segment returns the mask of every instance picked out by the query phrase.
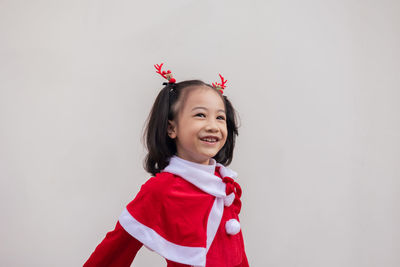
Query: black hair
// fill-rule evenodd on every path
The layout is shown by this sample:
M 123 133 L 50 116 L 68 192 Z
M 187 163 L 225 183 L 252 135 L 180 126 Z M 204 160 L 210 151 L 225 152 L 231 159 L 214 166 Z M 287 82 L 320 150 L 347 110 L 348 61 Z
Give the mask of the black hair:
M 144 167 L 146 171 L 154 175 L 164 169 L 168 164 L 171 157 L 177 152 L 176 148 L 175 141 L 169 137 L 167 132 L 169 120 L 174 120 L 179 112 L 179 107 L 175 104 L 183 104 L 190 90 L 196 89 L 199 86 L 206 86 L 216 90 L 210 85 L 199 80 L 189 80 L 177 83 L 167 83 L 157 96 L 147 120 L 143 136 L 148 152 L 144 161 Z M 225 106 L 227 130 L 227 138 L 225 144 L 217 154 L 213 158 L 218 162 L 224 165 L 228 165 L 232 162 L 236 136 L 238 135 L 238 130 L 236 112 L 231 103 L 227 97 L 219 93 L 223 100 Z

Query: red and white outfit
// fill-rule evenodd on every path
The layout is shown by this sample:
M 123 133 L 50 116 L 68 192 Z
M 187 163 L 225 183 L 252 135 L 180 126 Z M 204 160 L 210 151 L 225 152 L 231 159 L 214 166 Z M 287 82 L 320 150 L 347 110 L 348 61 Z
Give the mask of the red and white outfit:
M 210 165 L 196 164 L 173 155 L 169 164 L 162 172 L 151 178 L 145 183 L 133 201 L 129 203 L 120 216 L 115 229 L 107 234 L 105 238 L 97 247 L 84 266 L 130 266 L 137 252 L 143 245 L 163 256 L 167 261 L 168 267 L 187 266 L 228 267 L 248 267 L 238 215 L 241 207 L 240 197 L 241 193 L 240 186 L 233 180 L 238 176 L 235 172 L 211 159 Z

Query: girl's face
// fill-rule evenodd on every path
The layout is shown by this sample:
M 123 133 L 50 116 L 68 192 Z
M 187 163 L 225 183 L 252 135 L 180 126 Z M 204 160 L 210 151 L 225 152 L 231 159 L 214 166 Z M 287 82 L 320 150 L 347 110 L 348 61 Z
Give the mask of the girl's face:
M 169 121 L 168 134 L 171 138 L 175 140 L 178 156 L 186 160 L 202 164 L 209 164 L 210 158 L 215 156 L 224 145 L 226 141 L 227 135 L 226 115 L 223 101 L 220 95 L 215 89 L 204 86 L 192 90 L 188 94 L 184 103 L 176 117 L 173 121 Z

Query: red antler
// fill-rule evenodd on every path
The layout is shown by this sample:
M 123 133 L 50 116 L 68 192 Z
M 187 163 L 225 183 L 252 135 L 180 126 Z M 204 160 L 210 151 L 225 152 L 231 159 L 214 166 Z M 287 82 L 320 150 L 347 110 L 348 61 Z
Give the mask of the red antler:
M 221 93 L 222 95 L 223 93 L 224 88 L 225 90 L 226 85 L 225 85 L 227 82 L 221 74 L 219 74 L 219 75 L 221 79 L 221 83 L 212 83 L 212 84 L 214 88 L 219 90 Z
M 156 72 L 157 74 L 158 72 L 161 76 L 169 81 L 169 83 L 175 83 L 176 81 L 172 76 L 172 74 L 170 70 L 164 71 L 162 71 L 162 69 L 163 63 L 159 64 L 154 65 L 157 71 Z
M 166 73 L 165 71 L 161 71 L 163 64 L 164 63 L 158 64 L 154 65 L 154 67 L 155 67 L 157 71 L 156 72 L 160 74 L 160 75 L 166 79 L 165 75 Z
M 220 85 L 224 90 L 226 86 L 225 85 L 227 81 L 228 80 L 224 80 L 224 78 L 220 73 L 219 75 L 221 79 L 221 84 Z

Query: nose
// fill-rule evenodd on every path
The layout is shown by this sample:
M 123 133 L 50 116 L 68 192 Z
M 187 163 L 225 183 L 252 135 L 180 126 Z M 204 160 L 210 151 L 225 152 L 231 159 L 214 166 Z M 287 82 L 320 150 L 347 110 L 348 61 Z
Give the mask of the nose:
M 205 130 L 209 132 L 218 132 L 219 130 L 217 123 L 215 119 L 209 119 L 207 122 L 207 124 Z

